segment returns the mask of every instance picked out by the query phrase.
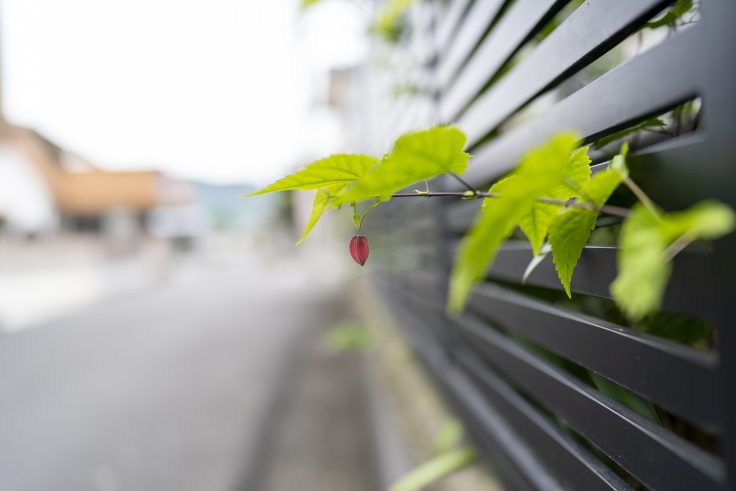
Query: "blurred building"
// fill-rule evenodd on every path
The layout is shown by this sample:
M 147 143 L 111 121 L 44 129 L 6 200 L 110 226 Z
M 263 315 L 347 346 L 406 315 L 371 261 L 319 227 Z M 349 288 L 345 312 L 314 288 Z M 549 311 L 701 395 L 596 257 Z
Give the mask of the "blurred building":
M 34 130 L 0 122 L 0 223 L 5 232 L 29 235 L 43 235 L 62 230 L 131 234 L 141 230 L 148 213 L 161 206 L 182 205 L 191 201 L 193 193 L 188 184 L 169 180 L 157 171 L 103 171 L 87 160 L 61 147 Z

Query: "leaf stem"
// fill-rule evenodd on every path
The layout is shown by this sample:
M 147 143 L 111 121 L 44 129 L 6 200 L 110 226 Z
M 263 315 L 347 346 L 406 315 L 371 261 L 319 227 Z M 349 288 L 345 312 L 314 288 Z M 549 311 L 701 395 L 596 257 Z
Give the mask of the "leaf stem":
M 358 228 L 357 235 L 361 235 L 360 234 L 362 227 L 363 222 L 366 217 L 370 212 L 379 203 L 379 199 L 377 198 L 373 200 L 373 201 L 365 211 L 361 217 Z
M 633 180 L 628 177 L 623 179 L 624 183 L 631 191 L 636 197 L 647 209 L 657 220 L 661 220 L 660 214 L 656 206 L 652 201 L 646 194 Z
M 541 197 L 537 201 L 555 206 L 570 207 L 600 212 L 605 214 L 624 218 L 628 216 L 629 210 L 621 207 L 609 205 L 603 205 L 599 206 L 592 203 L 576 201 L 573 200 L 569 201 L 559 200 L 551 198 Z M 396 193 L 391 196 L 397 198 L 412 197 L 438 197 L 461 198 L 467 199 L 469 195 L 464 192 L 441 192 L 436 191 L 432 192 L 419 194 L 413 193 Z M 500 196 L 494 193 L 472 190 L 477 198 L 499 198 Z
M 689 245 L 695 241 L 697 238 L 689 234 L 685 234 L 680 236 L 667 247 L 663 253 L 668 261 L 670 261 L 679 253 Z
M 459 175 L 453 172 L 448 173 L 470 191 L 476 196 L 480 196 L 480 191 L 476 189 L 466 181 Z

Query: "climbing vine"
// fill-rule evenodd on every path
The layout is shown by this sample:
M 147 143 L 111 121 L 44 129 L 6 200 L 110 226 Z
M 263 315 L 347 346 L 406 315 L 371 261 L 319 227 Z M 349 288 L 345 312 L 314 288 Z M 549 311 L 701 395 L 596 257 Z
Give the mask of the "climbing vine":
M 480 199 L 484 201 L 473 225 L 463 239 L 451 273 L 448 306 L 451 312 L 460 313 L 467 303 L 474 285 L 483 279 L 501 245 L 518 227 L 528 239 L 536 259 L 551 252 L 559 279 L 568 296 L 575 267 L 601 213 L 623 218 L 618 251 L 618 276 L 611 285 L 611 293 L 618 306 L 633 320 L 655 312 L 660 305 L 671 270 L 671 260 L 693 241 L 715 239 L 732 231 L 736 220 L 733 211 L 724 204 L 714 201 L 698 202 L 687 210 L 669 213 L 659 208 L 629 176 L 627 161 L 628 145 L 624 143 L 605 169 L 592 175 L 588 148 L 574 132 L 560 132 L 526 153 L 513 171 L 493 184 L 487 191 L 476 189 L 462 179 L 471 156 L 464 151 L 466 136 L 460 129 L 449 125 L 402 134 L 383 158 L 357 154 L 336 154 L 316 162 L 250 195 L 291 190 L 316 190 L 310 219 L 299 242 L 303 241 L 327 209 L 351 204 L 357 235 L 351 240 L 350 252 L 356 262 L 363 265 L 368 257 L 368 240 L 359 233 L 367 213 L 380 204 L 398 197 Z M 445 174 L 451 175 L 466 187 L 463 192 L 426 190 L 402 191 L 417 182 L 430 180 Z M 620 184 L 628 187 L 638 201 L 630 210 L 605 204 Z M 355 210 L 358 202 L 370 202 L 362 215 Z

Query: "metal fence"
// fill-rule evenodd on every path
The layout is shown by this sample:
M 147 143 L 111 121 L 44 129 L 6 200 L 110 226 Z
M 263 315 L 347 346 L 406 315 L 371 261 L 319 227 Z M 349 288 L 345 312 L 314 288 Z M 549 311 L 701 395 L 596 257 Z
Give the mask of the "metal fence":
M 507 241 L 463 316 L 448 316 L 444 309 L 450 268 L 460 238 L 471 222 L 479 202 L 412 199 L 380 206 L 364 228 L 371 237 L 376 282 L 426 366 L 463 419 L 469 433 L 511 489 L 670 489 L 685 490 L 736 489 L 736 336 L 733 311 L 736 298 L 736 240 L 731 236 L 712 244 L 690 248 L 676 258 L 661 314 L 632 325 L 614 307 L 608 288 L 616 273 L 615 238 L 621 223 L 601 218 L 591 244 L 585 249 L 572 282 L 573 300 L 565 298 L 549 257 L 522 283 L 521 278 L 533 254 L 525 241 Z M 666 209 L 675 210 L 712 197 L 736 207 L 736 74 L 733 51 L 736 46 L 736 3 L 728 0 L 703 0 L 678 28 L 646 26 L 674 4 L 670 0 L 592 0 L 581 2 L 545 0 L 420 2 L 411 12 L 410 36 L 391 53 L 420 91 L 377 108 L 393 106 L 392 116 L 379 118 L 384 135 L 436 123 L 457 123 L 469 136 L 469 150 L 474 156 L 466 179 L 481 189 L 513 167 L 524 152 L 560 129 L 575 129 L 590 143 L 654 117 L 662 117 L 672 130 L 632 132 L 630 165 L 636 181 Z M 604 165 L 615 151 L 604 145 L 591 152 L 594 170 Z M 452 181 L 431 183 L 435 189 L 461 189 Z M 612 199 L 626 206 L 631 197 L 619 192 Z

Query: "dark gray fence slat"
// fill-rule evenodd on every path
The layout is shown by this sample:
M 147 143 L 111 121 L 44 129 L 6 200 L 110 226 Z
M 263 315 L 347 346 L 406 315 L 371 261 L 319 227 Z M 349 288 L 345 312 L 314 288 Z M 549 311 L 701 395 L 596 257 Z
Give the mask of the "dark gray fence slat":
M 463 116 L 461 124 L 491 131 L 529 100 L 589 63 L 629 35 L 634 30 L 672 0 L 620 0 L 613 2 L 606 0 L 592 0 L 580 6 L 516 68 L 487 93 L 480 97 Z M 461 77 L 441 105 L 441 113 L 444 120 L 455 121 L 460 110 L 477 92 L 482 83 L 495 71 L 495 66 L 492 71 L 467 73 L 467 82 Z M 504 44 L 489 39 L 486 58 L 492 60 L 493 50 L 506 50 Z M 534 20 L 527 11 L 521 11 L 519 15 L 527 15 L 529 24 Z M 517 7 L 525 6 L 520 2 Z M 480 48 L 476 55 L 482 53 Z
M 482 44 L 474 53 L 450 87 L 439 87 L 442 94 L 440 102 L 441 119 L 448 122 L 455 121 L 461 110 L 480 90 L 484 85 L 534 32 L 535 26 L 542 25 L 569 0 L 519 0 L 511 8 L 484 40 Z M 492 114 L 496 113 L 495 108 Z
M 704 452 L 615 402 L 601 396 L 595 391 L 537 358 L 507 338 L 468 316 L 464 316 L 456 321 L 476 349 L 483 353 L 488 361 L 501 370 L 521 387 L 539 400 L 643 483 L 655 489 L 708 489 L 721 486 L 726 477 L 722 461 Z
M 449 402 L 484 429 L 483 433 L 470 435 L 474 440 L 495 457 L 494 464 L 505 464 L 504 468 L 513 470 L 516 478 L 516 484 L 525 489 L 564 490 L 573 489 L 598 490 L 626 490 L 631 489 L 609 469 L 573 440 L 552 424 L 499 377 L 479 364 L 468 350 L 464 350 L 454 353 L 464 370 L 458 370 L 434 348 L 426 344 L 416 346 L 426 365 L 449 397 Z M 400 307 L 396 310 L 404 325 L 412 330 L 421 331 L 426 323 L 437 322 L 438 318 L 424 315 L 421 311 L 409 311 Z M 468 375 L 477 378 L 475 385 L 468 379 Z M 535 449 L 534 455 L 527 450 L 531 446 Z
M 439 87 L 445 87 L 455 75 L 458 69 L 465 61 L 487 29 L 503 4 L 503 0 L 475 0 L 465 17 L 463 24 L 459 28 L 458 32 L 443 56 L 440 56 L 436 75 Z
M 513 168 L 526 150 L 542 142 L 556 131 L 572 129 L 578 131 L 586 138 L 594 137 L 616 129 L 638 119 L 661 113 L 674 106 L 697 95 L 700 84 L 698 73 L 700 69 L 697 54 L 693 49 L 698 37 L 697 27 L 679 34 L 611 71 L 566 98 L 538 117 L 473 151 L 475 155 L 474 163 L 464 177 L 474 185 L 482 185 Z M 474 145 L 484 134 L 486 126 L 472 127 L 460 123 L 461 128 L 469 134 L 469 146 Z
M 555 353 L 610 379 L 634 391 L 682 417 L 719 432 L 724 426 L 718 387 L 718 360 L 714 354 L 693 349 L 665 340 L 623 328 L 615 324 L 549 304 L 495 285 L 486 283 L 477 286 L 469 303 L 468 310 L 509 330 L 518 333 Z M 437 272 L 418 270 L 396 275 L 397 282 L 407 290 L 403 294 L 426 310 L 442 318 L 446 301 L 440 295 L 441 278 Z M 673 380 L 672 373 L 678 374 Z
M 700 249 L 692 248 L 685 250 L 674 259 L 673 273 L 668 284 L 663 301 L 662 310 L 669 312 L 699 317 L 713 321 L 712 304 L 713 287 L 706 280 L 715 273 L 715 266 L 710 255 Z M 605 246 L 588 246 L 583 250 L 571 283 L 571 291 L 575 294 L 583 294 L 610 299 L 609 285 L 617 276 L 616 255 L 616 248 Z M 488 272 L 491 277 L 513 282 L 520 283 L 524 273 L 533 255 L 529 243 L 521 241 L 508 241 L 502 246 Z M 550 256 L 543 260 L 527 279 L 526 284 L 558 290 L 563 290 L 552 261 Z M 458 244 L 453 249 L 453 257 L 456 253 Z
M 486 319 L 494 320 L 504 328 L 522 335 L 555 353 L 618 383 L 683 417 L 712 429 L 723 429 L 723 418 L 718 388 L 717 357 L 711 353 L 701 352 L 630 330 L 626 330 L 614 324 L 577 313 L 516 293 L 492 284 L 484 284 L 476 288 L 468 309 Z

